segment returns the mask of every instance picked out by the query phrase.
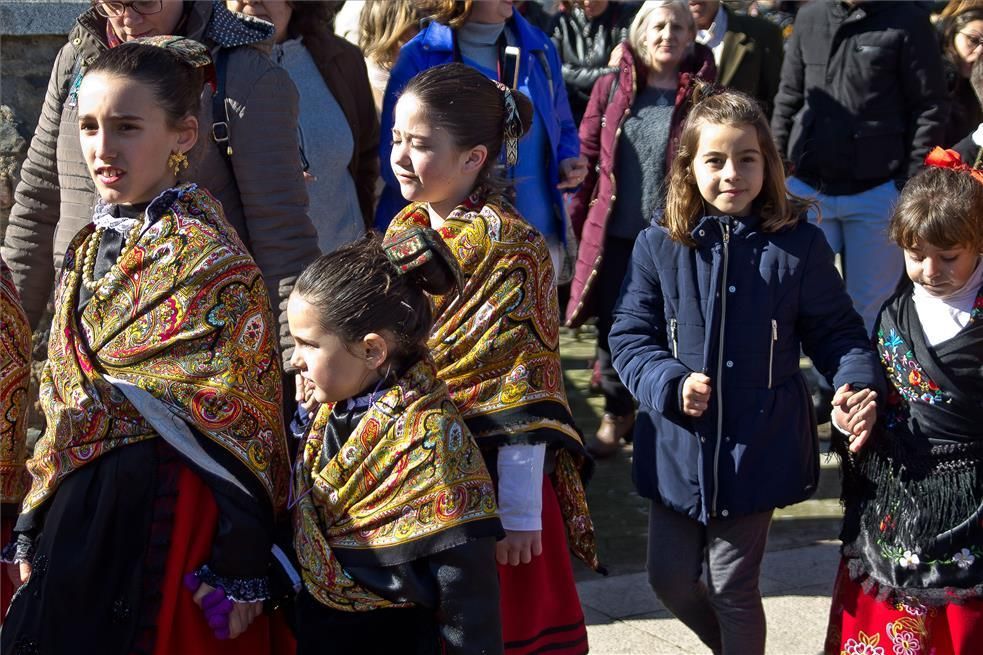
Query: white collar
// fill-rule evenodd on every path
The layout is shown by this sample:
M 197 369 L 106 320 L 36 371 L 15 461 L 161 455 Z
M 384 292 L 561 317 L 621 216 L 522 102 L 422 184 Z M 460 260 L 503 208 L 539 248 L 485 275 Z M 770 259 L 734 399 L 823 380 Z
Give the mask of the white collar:
M 722 42 L 728 26 L 728 18 L 722 2 L 713 22 L 707 29 L 697 31 L 696 41 L 712 49 Z

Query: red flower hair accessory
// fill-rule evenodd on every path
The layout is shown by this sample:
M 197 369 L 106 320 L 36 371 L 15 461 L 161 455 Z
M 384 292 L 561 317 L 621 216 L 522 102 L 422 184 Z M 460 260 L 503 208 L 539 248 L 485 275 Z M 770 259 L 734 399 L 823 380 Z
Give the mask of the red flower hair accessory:
M 983 184 L 983 171 L 974 168 L 968 165 L 962 160 L 960 155 L 954 150 L 946 149 L 936 146 L 926 157 L 924 161 L 925 165 L 934 167 L 945 168 L 968 173 L 978 182 Z

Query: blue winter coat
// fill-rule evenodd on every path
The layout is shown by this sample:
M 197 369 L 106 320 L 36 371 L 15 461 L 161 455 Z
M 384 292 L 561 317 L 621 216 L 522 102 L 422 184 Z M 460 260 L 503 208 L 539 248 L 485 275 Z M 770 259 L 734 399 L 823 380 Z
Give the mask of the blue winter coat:
M 564 210 L 562 194 L 556 187 L 559 181 L 559 161 L 579 156 L 579 136 L 571 112 L 562 73 L 561 64 L 553 44 L 543 32 L 529 24 L 517 11 L 505 25 L 517 38 L 522 55 L 519 67 L 519 90 L 528 95 L 546 130 L 550 146 L 547 176 L 552 190 L 555 212 L 560 216 Z M 380 149 L 381 177 L 385 183 L 376 212 L 375 226 L 383 232 L 394 216 L 409 203 L 400 194 L 399 186 L 390 166 L 391 136 L 394 109 L 400 94 L 410 80 L 421 71 L 455 61 L 454 45 L 455 31 L 442 23 L 432 22 L 402 47 L 389 79 L 384 97 L 380 122 Z
M 764 511 L 802 501 L 814 493 L 819 475 L 817 428 L 808 390 L 799 371 L 800 346 L 832 384 L 869 385 L 885 398 L 885 384 L 878 359 L 834 265 L 832 252 L 819 228 L 804 221 L 777 233 L 761 232 L 759 218 L 703 217 L 692 233 L 696 248 L 673 241 L 663 227 L 649 227 L 638 236 L 609 339 L 615 370 L 641 405 L 634 438 L 634 480 L 639 493 L 705 524 L 710 516 L 730 517 Z M 698 419 L 681 414 L 682 383 L 691 372 L 702 372 L 711 378 L 713 390 L 707 411 Z

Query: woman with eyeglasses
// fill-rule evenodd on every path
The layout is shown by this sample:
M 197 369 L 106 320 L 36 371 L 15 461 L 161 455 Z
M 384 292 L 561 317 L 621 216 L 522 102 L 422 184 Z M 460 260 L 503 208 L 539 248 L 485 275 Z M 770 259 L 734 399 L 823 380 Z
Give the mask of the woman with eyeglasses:
M 968 134 L 974 131 L 983 120 L 983 109 L 970 81 L 971 72 L 973 65 L 983 53 L 983 3 L 974 8 L 968 7 L 946 18 L 942 24 L 942 33 L 944 57 L 950 104 L 950 119 L 947 124 L 944 145 L 950 147 Z
M 104 51 L 137 38 L 173 34 L 191 38 L 209 46 L 216 72 L 202 94 L 198 144 L 189 154 L 184 172 L 220 200 L 227 218 L 258 263 L 269 291 L 279 324 L 279 337 L 284 356 L 289 358 L 293 345 L 287 328 L 285 307 L 295 278 L 318 254 L 316 231 L 307 213 L 308 195 L 298 154 L 298 95 L 288 73 L 272 62 L 262 44 L 274 34 L 270 24 L 231 13 L 220 3 L 173 0 L 132 0 L 123 2 L 97 1 L 79 17 L 54 63 L 42 112 L 21 174 L 2 249 L 32 326 L 38 327 L 65 252 L 74 235 L 90 221 L 95 192 L 82 158 L 76 102 L 77 87 L 87 66 Z

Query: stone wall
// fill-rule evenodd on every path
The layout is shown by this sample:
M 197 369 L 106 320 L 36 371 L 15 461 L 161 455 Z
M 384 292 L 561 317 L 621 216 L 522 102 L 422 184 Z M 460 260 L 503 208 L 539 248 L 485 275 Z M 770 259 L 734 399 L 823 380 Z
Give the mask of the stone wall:
M 21 163 L 25 156 L 41 110 L 51 71 L 57 52 L 66 42 L 66 37 L 77 16 L 88 6 L 87 2 L 72 1 L 28 0 L 20 1 L 0 0 L 0 241 L 4 234 Z

